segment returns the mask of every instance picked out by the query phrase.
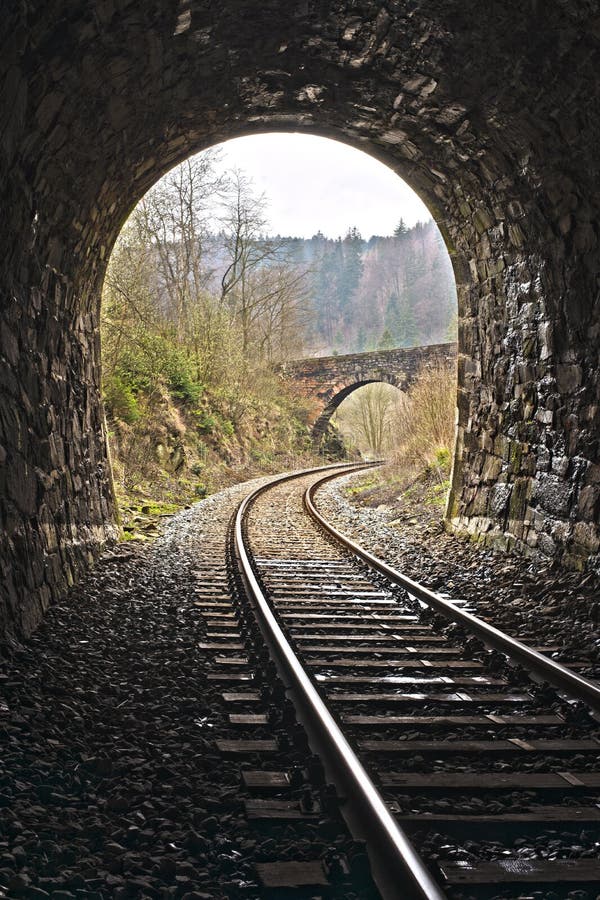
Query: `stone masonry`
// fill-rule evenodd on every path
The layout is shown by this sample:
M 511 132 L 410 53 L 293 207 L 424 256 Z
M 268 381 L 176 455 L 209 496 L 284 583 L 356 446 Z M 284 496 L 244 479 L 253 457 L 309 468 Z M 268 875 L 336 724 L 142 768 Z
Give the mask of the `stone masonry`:
M 456 365 L 456 344 L 441 344 L 420 347 L 395 349 L 325 357 L 308 358 L 287 362 L 280 367 L 283 377 L 294 385 L 302 396 L 312 401 L 309 418 L 314 443 L 318 446 L 328 427 L 331 417 L 344 399 L 361 386 L 372 383 L 383 382 L 394 386 L 403 391 L 407 390 L 424 367 L 437 363 L 446 363 L 451 367 Z
M 3 0 L 0 31 L 0 631 L 27 631 L 116 533 L 99 386 L 98 305 L 105 265 L 116 237 L 131 207 L 169 167 L 212 143 L 255 131 L 300 130 L 340 139 L 373 155 L 406 179 L 430 207 L 450 250 L 458 288 L 458 435 L 448 519 L 452 528 L 571 565 L 598 567 L 600 494 L 600 153 L 600 0 L 508 0 L 494 4 L 473 0 L 301 0 L 291 3 L 274 0 L 144 0 Z

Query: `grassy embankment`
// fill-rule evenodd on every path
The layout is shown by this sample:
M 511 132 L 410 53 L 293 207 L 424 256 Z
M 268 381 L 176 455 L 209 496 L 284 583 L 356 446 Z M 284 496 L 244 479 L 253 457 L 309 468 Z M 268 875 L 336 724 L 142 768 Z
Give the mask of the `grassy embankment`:
M 424 370 L 409 392 L 402 396 L 393 414 L 390 431 L 393 444 L 387 454 L 389 462 L 380 469 L 372 470 L 355 480 L 346 492 L 357 504 L 374 507 L 387 506 L 396 518 L 391 523 L 409 520 L 427 511 L 431 520 L 441 518 L 450 484 L 450 474 L 453 443 L 456 396 L 456 375 L 454 369 L 442 365 Z
M 180 367 L 147 382 L 133 367 L 106 378 L 104 391 L 115 487 L 125 540 L 151 538 L 156 534 L 160 519 L 225 487 L 253 477 L 311 464 L 313 460 L 305 409 L 301 401 L 290 395 L 275 373 L 259 368 L 239 385 L 201 386 L 191 378 L 185 357 L 178 355 Z

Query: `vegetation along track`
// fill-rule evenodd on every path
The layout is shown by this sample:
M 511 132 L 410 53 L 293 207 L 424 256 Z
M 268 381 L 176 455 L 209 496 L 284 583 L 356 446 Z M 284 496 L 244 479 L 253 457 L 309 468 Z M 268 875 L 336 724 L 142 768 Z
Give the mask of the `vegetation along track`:
M 594 898 L 600 894 L 600 788 L 598 711 L 600 688 L 577 673 L 578 660 L 563 668 L 533 648 L 507 636 L 409 580 L 346 539 L 320 517 L 313 497 L 321 484 L 350 470 L 337 467 L 324 476 L 321 469 L 276 479 L 248 496 L 239 507 L 232 535 L 237 568 L 279 670 L 310 739 L 345 800 L 342 811 L 355 835 L 366 838 L 375 875 L 384 896 L 475 898 L 485 897 Z

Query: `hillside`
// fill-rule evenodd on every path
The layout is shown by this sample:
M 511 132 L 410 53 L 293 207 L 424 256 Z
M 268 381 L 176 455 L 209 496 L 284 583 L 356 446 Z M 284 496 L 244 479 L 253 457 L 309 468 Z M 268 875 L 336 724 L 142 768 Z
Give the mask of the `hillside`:
M 330 239 L 319 233 L 309 239 L 277 236 L 260 238 L 256 246 L 276 246 L 278 255 L 305 276 L 303 308 L 307 325 L 303 343 L 303 352 L 307 355 L 323 355 L 443 342 L 456 338 L 456 291 L 451 262 L 437 226 L 431 220 L 408 229 L 401 221 L 393 236 L 374 236 L 367 241 L 351 226 L 344 238 Z M 215 234 L 205 244 L 207 264 L 211 271 L 210 286 L 216 291 L 228 263 L 225 235 Z

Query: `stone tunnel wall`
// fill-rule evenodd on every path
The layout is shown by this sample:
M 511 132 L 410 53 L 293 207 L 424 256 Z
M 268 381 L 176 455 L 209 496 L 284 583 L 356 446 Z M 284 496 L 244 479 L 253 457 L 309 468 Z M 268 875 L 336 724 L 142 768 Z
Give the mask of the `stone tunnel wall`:
M 6 0 L 0 19 L 0 365 L 1 376 L 0 453 L 0 627 L 16 632 L 33 628 L 46 605 L 82 572 L 115 529 L 99 392 L 98 299 L 106 257 L 130 208 L 168 167 L 209 144 L 253 131 L 302 130 L 347 141 L 386 162 L 420 193 L 438 222 L 452 256 L 459 297 L 459 369 L 458 440 L 449 513 L 452 526 L 570 564 L 598 566 L 600 488 L 599 283 L 600 8 L 598 0 L 488 4 L 475 0 L 302 1 L 297 3 L 178 0 Z
M 70 287 L 47 267 L 35 288 L 21 300 L 14 296 L 3 311 L 0 333 L 0 431 L 0 492 L 3 499 L 0 542 L 2 601 L 0 605 L 0 629 L 27 633 L 35 626 L 51 601 L 60 597 L 94 559 L 105 543 L 118 537 L 99 390 L 99 339 L 95 315 L 84 308 Z

